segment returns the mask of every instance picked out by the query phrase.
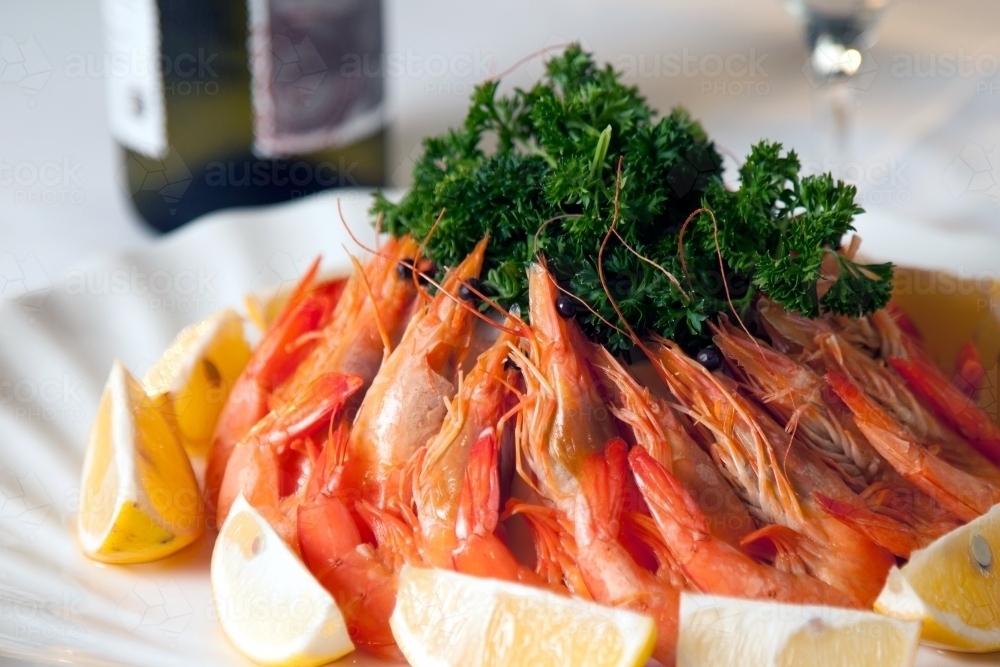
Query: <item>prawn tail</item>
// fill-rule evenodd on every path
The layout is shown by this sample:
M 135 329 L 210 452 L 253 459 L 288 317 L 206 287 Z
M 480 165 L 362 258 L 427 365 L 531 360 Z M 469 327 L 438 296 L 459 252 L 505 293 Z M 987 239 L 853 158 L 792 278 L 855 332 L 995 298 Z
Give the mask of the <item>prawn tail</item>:
M 745 553 L 758 560 L 772 563 L 776 568 L 788 572 L 800 574 L 807 573 L 807 566 L 803 556 L 808 548 L 809 538 L 789 527 L 777 524 L 772 524 L 763 527 L 745 536 L 740 542 L 740 546 Z
M 623 530 L 634 536 L 639 541 L 651 552 L 656 562 L 656 574 L 662 578 L 667 578 L 674 587 L 681 589 L 689 587 L 687 579 L 663 538 L 654 520 L 648 515 L 637 512 L 625 511 L 622 515 L 622 522 Z
M 242 492 L 253 506 L 261 511 L 275 509 L 282 498 L 298 493 L 295 471 L 308 453 L 300 454 L 299 449 L 290 445 L 307 440 L 330 420 L 335 419 L 345 403 L 361 387 L 361 380 L 358 376 L 329 373 L 316 379 L 300 399 L 290 403 L 257 424 L 233 451 L 226 466 L 217 497 L 216 518 L 218 525 L 222 525 L 236 497 Z
M 897 555 L 906 558 L 915 550 L 923 546 L 917 536 L 909 529 L 893 519 L 863 507 L 829 497 L 816 491 L 813 495 L 824 512 L 860 532 L 877 544 Z
M 498 451 L 496 438 L 492 430 L 486 430 L 478 438 L 473 445 L 470 452 L 457 514 L 456 531 L 460 540 L 467 539 L 475 534 L 492 534 L 497 527 L 500 490 L 498 471 Z
M 955 375 L 951 383 L 973 400 L 977 399 L 986 381 L 986 373 L 978 349 L 973 341 L 969 341 L 959 350 L 955 365 Z
M 558 510 L 517 500 L 511 498 L 505 507 L 504 518 L 519 515 L 525 519 L 530 530 L 535 551 L 536 561 L 534 573 L 545 586 L 560 593 L 568 592 L 583 599 L 593 599 L 576 562 L 577 554 L 575 541 L 570 531 L 565 527 L 564 520 Z
M 908 388 L 943 421 L 958 432 L 976 449 L 994 464 L 1000 465 L 1000 432 L 986 413 L 979 408 L 974 399 L 953 384 L 928 360 L 917 354 L 911 354 L 909 360 L 891 356 L 887 361 L 892 368 L 905 382 Z
M 629 455 L 629 461 L 638 486 L 658 527 L 662 538 L 676 558 L 687 561 L 697 550 L 697 543 L 711 538 L 707 520 L 696 503 L 673 475 L 660 464 L 642 447 L 635 447 Z
M 455 569 L 464 573 L 544 586 L 551 578 L 540 576 L 520 563 L 497 532 L 499 527 L 499 504 L 501 492 L 498 474 L 498 447 L 494 432 L 487 428 L 479 437 L 471 448 L 459 503 L 456 521 L 456 533 L 458 544 L 452 553 L 452 558 Z
M 587 509 L 588 521 L 584 522 L 586 528 L 592 535 L 602 539 L 606 538 L 617 539 L 618 535 L 617 528 L 623 507 L 628 470 L 626 443 L 619 438 L 613 438 L 605 446 L 602 452 L 594 452 L 585 459 L 580 480 L 581 494 Z

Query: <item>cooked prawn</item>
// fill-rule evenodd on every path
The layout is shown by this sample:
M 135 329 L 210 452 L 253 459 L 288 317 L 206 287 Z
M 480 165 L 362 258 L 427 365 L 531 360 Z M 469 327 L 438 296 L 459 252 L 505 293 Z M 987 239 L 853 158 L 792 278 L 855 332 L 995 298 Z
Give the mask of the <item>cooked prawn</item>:
M 738 546 L 741 539 L 757 528 L 746 508 L 715 465 L 710 456 L 696 444 L 669 403 L 653 394 L 635 380 L 608 351 L 600 347 L 595 353 L 600 371 L 617 389 L 617 397 L 611 408 L 614 415 L 630 427 L 637 444 L 644 448 L 653 458 L 674 475 L 698 504 L 714 536 L 733 546 Z
M 416 293 L 407 262 L 412 263 L 418 244 L 409 236 L 387 241 L 362 270 L 356 270 L 349 279 L 342 297 L 329 322 L 323 327 L 319 341 L 290 378 L 275 391 L 273 406 L 292 400 L 320 374 L 334 372 L 357 375 L 362 378 L 363 384 L 358 396 L 363 398 L 383 361 L 387 344 L 395 345 L 409 320 Z
M 773 547 L 789 530 L 810 540 L 800 543 L 802 550 L 785 549 L 786 561 L 793 556 L 809 573 L 849 595 L 857 607 L 869 607 L 880 592 L 889 569 L 895 560 L 889 552 L 861 533 L 825 511 L 821 499 L 825 498 L 851 505 L 860 522 L 875 531 L 887 523 L 886 518 L 872 513 L 842 479 L 792 436 L 788 434 L 757 405 L 740 394 L 732 381 L 707 369 L 683 353 L 677 345 L 663 339 L 656 339 L 648 349 L 655 368 L 693 418 L 711 430 L 716 440 L 711 449 L 712 455 L 751 512 L 766 527 L 742 540 L 745 547 L 759 541 L 770 542 Z
M 214 511 L 220 486 L 233 448 L 268 411 L 272 392 L 286 380 L 317 343 L 310 334 L 325 325 L 344 291 L 345 281 L 341 279 L 318 283 L 316 279 L 320 260 L 317 258 L 292 292 L 277 318 L 266 331 L 234 385 L 221 411 L 214 431 L 212 444 L 207 456 L 205 484 L 205 499 L 210 512 Z
M 654 656 L 664 664 L 673 665 L 675 655 L 679 591 L 668 576 L 658 576 L 638 564 L 620 540 L 621 517 L 627 476 L 625 448 L 603 399 L 604 390 L 592 362 L 592 352 L 576 323 L 557 314 L 555 303 L 558 293 L 553 280 L 545 267 L 536 263 L 529 267 L 529 299 L 531 326 L 527 333 L 528 353 L 513 353 L 524 377 L 526 402 L 520 446 L 540 496 L 565 516 L 572 529 L 576 550 L 575 559 L 580 574 L 595 602 L 624 607 L 652 615 L 659 630 Z
M 312 437 L 338 415 L 352 395 L 361 388 L 360 377 L 335 374 L 325 374 L 316 379 L 301 399 L 270 413 L 255 425 L 233 450 L 220 488 L 217 510 L 218 525 L 222 525 L 234 501 L 240 493 L 267 518 L 278 533 L 293 547 L 297 546 L 295 521 L 297 504 L 302 500 L 306 481 L 311 469 Z
M 924 546 L 958 525 L 956 518 L 898 474 L 882 457 L 839 407 L 839 399 L 831 394 L 823 378 L 808 367 L 779 352 L 763 341 L 752 338 L 723 319 L 718 326 L 713 325 L 713 340 L 738 373 L 744 378 L 743 386 L 768 408 L 778 421 L 787 424 L 785 432 L 793 433 L 865 500 L 869 508 L 886 516 L 879 530 L 869 536 L 898 555 L 908 557 L 913 550 Z M 841 516 L 848 521 L 854 520 L 853 506 L 826 502 L 827 510 L 847 509 Z
M 806 573 L 788 572 L 757 562 L 738 549 L 713 535 L 701 510 L 681 483 L 642 447 L 633 448 L 629 457 L 632 470 L 666 545 L 688 578 L 700 591 L 732 596 L 776 600 L 806 604 L 827 604 L 837 606 L 851 606 L 855 600 L 830 585 Z
M 485 510 L 495 515 L 499 512 L 499 482 L 492 483 L 497 476 L 497 446 L 505 426 L 504 419 L 514 387 L 516 371 L 506 363 L 515 336 L 503 332 L 492 346 L 481 354 L 472 370 L 458 381 L 458 389 L 454 398 L 446 403 L 447 412 L 438 433 L 432 437 L 419 458 L 413 477 L 413 501 L 420 525 L 420 546 L 425 562 L 440 567 L 453 567 L 453 553 L 459 545 L 456 530 L 460 499 L 466 503 L 467 509 L 463 523 L 466 541 L 464 552 L 468 554 L 473 533 L 489 530 L 490 536 L 496 524 L 496 517 L 474 521 L 472 514 Z M 469 484 L 478 484 L 487 497 L 471 505 L 475 494 Z M 470 465 L 470 454 L 476 446 L 481 450 L 492 448 L 494 452 L 480 451 L 474 465 Z M 472 525 L 483 520 L 492 525 L 487 528 L 481 524 L 474 531 Z M 484 501 L 490 508 L 481 507 Z
M 458 370 L 470 344 L 475 318 L 470 312 L 474 307 L 460 301 L 459 288 L 464 282 L 477 277 L 481 269 L 487 241 L 483 239 L 463 262 L 450 273 L 431 302 L 412 318 L 399 344 L 383 363 L 364 398 L 351 430 L 347 454 L 353 461 L 349 469 L 352 475 L 351 486 L 359 491 L 363 497 L 383 509 L 400 495 L 401 472 L 413 455 L 439 431 L 447 413 L 445 402 L 455 395 Z

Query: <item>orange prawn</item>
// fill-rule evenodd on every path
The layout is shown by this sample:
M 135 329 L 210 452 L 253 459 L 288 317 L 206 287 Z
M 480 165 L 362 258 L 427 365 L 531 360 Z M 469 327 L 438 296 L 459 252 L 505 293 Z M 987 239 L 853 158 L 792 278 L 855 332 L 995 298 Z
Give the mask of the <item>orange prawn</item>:
M 345 618 L 352 640 L 358 645 L 375 654 L 390 660 L 403 660 L 402 655 L 395 643 L 388 622 L 395 605 L 398 571 L 404 562 L 420 562 L 411 525 L 393 514 L 359 511 L 357 492 L 346 483 L 348 431 L 343 421 L 331 434 L 318 457 L 306 486 L 305 499 L 296 506 L 297 544 L 305 564 L 318 580 L 334 597 Z M 375 538 L 375 545 L 359 529 L 359 520 L 367 522 Z
M 661 465 L 675 476 L 696 501 L 714 536 L 733 546 L 738 546 L 741 539 L 757 528 L 746 508 L 715 465 L 710 456 L 696 444 L 669 403 L 653 394 L 635 380 L 607 350 L 599 347 L 596 352 L 598 366 L 603 374 L 617 389 L 617 398 L 611 408 L 614 415 L 622 422 L 630 426 L 637 444 L 642 447 Z
M 831 395 L 823 378 L 808 367 L 779 352 L 764 342 L 752 338 L 723 319 L 718 326 L 712 325 L 714 342 L 744 380 L 743 385 L 792 433 L 805 444 L 867 502 L 868 507 L 886 517 L 877 533 L 870 536 L 899 556 L 907 557 L 915 548 L 921 548 L 958 525 L 956 518 L 898 474 L 882 457 L 838 406 L 839 399 Z M 824 499 L 825 507 L 850 522 L 855 515 L 853 506 Z
M 472 548 L 469 543 L 475 533 L 473 515 L 484 502 L 472 503 L 473 497 L 480 496 L 495 515 L 499 508 L 499 485 L 492 480 L 496 477 L 497 444 L 504 429 L 504 418 L 514 387 L 516 371 L 506 363 L 510 346 L 516 337 L 505 332 L 478 359 L 473 369 L 458 381 L 458 389 L 454 398 L 446 403 L 447 412 L 438 432 L 420 453 L 413 478 L 413 499 L 420 526 L 420 546 L 424 561 L 435 566 L 452 568 L 453 554 L 460 543 L 456 531 L 460 502 L 465 504 L 462 525 L 465 541 L 463 552 L 467 554 Z M 487 531 L 491 535 L 496 523 L 496 518 L 481 517 L 492 526 Z
M 381 366 L 362 402 L 350 433 L 348 456 L 352 461 L 350 470 L 359 476 L 351 480 L 351 486 L 359 490 L 362 497 L 384 509 L 400 494 L 402 470 L 414 454 L 439 431 L 447 413 L 445 401 L 454 397 L 456 376 L 469 347 L 474 327 L 473 307 L 461 301 L 459 290 L 463 283 L 477 277 L 481 269 L 487 241 L 485 237 L 458 267 L 451 271 L 430 303 L 412 318 L 399 344 Z
M 273 391 L 290 376 L 317 342 L 310 334 L 325 325 L 344 291 L 346 280 L 340 279 L 317 284 L 316 279 L 320 260 L 317 258 L 295 288 L 278 316 L 263 336 L 234 385 L 220 413 L 207 459 L 205 486 L 206 502 L 210 512 L 216 507 L 219 488 L 231 454 L 236 445 L 269 410 L 269 402 Z
M 375 654 L 394 659 L 401 657 L 387 624 L 395 602 L 396 580 L 402 563 L 422 563 L 420 518 L 411 510 L 410 498 L 419 459 L 428 440 L 439 432 L 447 411 L 445 401 L 455 393 L 453 382 L 471 335 L 471 306 L 458 300 L 460 283 L 478 275 L 485 248 L 485 239 L 459 267 L 452 271 L 430 304 L 412 319 L 400 343 L 381 366 L 349 431 L 343 423 L 331 438 L 317 460 L 303 502 L 297 506 L 298 543 L 305 563 L 337 600 L 347 620 L 354 641 Z M 447 475 L 460 491 L 464 465 L 463 461 Z M 452 514 L 452 534 L 458 514 Z
M 716 440 L 711 447 L 711 454 L 758 522 L 769 525 L 743 539 L 743 548 L 777 550 L 782 565 L 798 567 L 849 595 L 857 607 L 869 607 L 880 592 L 889 569 L 895 561 L 890 552 L 825 510 L 821 498 L 848 503 L 857 517 L 854 526 L 863 525 L 871 533 L 892 522 L 871 512 L 838 475 L 782 429 L 760 408 L 740 394 L 730 379 L 713 373 L 683 353 L 676 344 L 657 337 L 648 352 L 659 374 L 694 420 L 711 430 Z
M 966 440 L 995 465 L 1000 465 L 1000 430 L 990 417 L 976 405 L 974 398 L 983 379 L 984 373 L 974 345 L 968 343 L 962 350 L 958 371 L 958 384 L 949 381 L 931 361 L 915 339 L 904 332 L 889 313 L 877 313 L 876 323 L 885 339 L 894 341 L 893 353 L 886 358 L 887 363 L 904 381 L 912 393 L 942 421 Z
M 681 483 L 642 447 L 633 448 L 629 458 L 633 472 L 665 544 L 689 579 L 700 591 L 732 596 L 785 601 L 803 604 L 824 604 L 851 607 L 855 600 L 830 585 L 808 574 L 797 572 L 787 572 L 757 562 L 738 549 L 713 535 L 701 510 Z
M 294 374 L 275 391 L 274 403 L 279 404 L 292 400 L 320 374 L 334 372 L 357 375 L 364 380 L 359 396 L 364 396 L 380 367 L 389 346 L 395 345 L 409 320 L 416 294 L 410 266 L 417 251 L 417 243 L 409 235 L 387 241 L 362 270 L 360 264 L 349 279 L 340 302 L 326 326 L 322 329 L 320 339 L 311 352 L 295 370 Z
M 602 397 L 607 394 L 594 368 L 591 349 L 574 321 L 559 316 L 555 304 L 558 292 L 553 279 L 542 264 L 533 264 L 528 268 L 531 326 L 527 333 L 527 352 L 511 352 L 522 371 L 526 389 L 524 415 L 519 449 L 532 472 L 539 495 L 564 515 L 574 534 L 576 566 L 592 598 L 599 603 L 627 608 L 654 616 L 659 631 L 654 656 L 665 664 L 673 664 L 675 656 L 679 591 L 666 573 L 655 574 L 637 563 L 620 539 L 627 470 L 624 457 L 625 447 Z
M 242 492 L 250 504 L 259 510 L 283 538 L 293 547 L 297 546 L 295 517 L 297 504 L 301 501 L 311 468 L 310 450 L 313 446 L 312 437 L 340 413 L 349 399 L 362 386 L 360 377 L 335 374 L 325 374 L 316 379 L 301 399 L 269 414 L 255 425 L 233 450 L 218 496 L 217 517 L 218 525 L 222 525 L 236 497 Z

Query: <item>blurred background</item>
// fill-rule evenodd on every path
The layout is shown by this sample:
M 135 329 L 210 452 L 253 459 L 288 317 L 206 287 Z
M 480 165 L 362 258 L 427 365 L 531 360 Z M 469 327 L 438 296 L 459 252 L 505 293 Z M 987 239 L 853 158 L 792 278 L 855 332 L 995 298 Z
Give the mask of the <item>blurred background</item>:
M 803 1 L 762 0 L 505 2 L 383 0 L 380 10 L 355 20 L 382 27 L 380 48 L 390 65 L 377 77 L 381 85 L 341 138 L 361 137 L 362 151 L 333 158 L 343 170 L 302 175 L 300 187 L 259 197 L 296 197 L 328 184 L 406 186 L 422 138 L 462 121 L 474 84 L 509 69 L 539 50 L 576 40 L 621 71 L 662 111 L 685 105 L 729 156 L 742 157 L 753 143 L 765 136 L 797 149 L 809 171 L 829 171 L 858 185 L 861 204 L 869 211 L 859 222 L 868 255 L 939 266 L 961 248 L 962 265 L 946 264 L 952 271 L 981 271 L 994 265 L 992 248 L 969 240 L 1000 236 L 1000 4 L 986 0 L 898 0 L 870 16 L 875 25 L 841 50 L 802 22 Z M 114 139 L 108 122 L 129 105 L 143 111 L 142 101 L 128 96 L 107 52 L 109 43 L 142 49 L 150 18 L 127 13 L 143 3 L 108 0 L 103 17 L 99 0 L 4 0 L 0 8 L 0 262 L 7 281 L 38 271 L 54 282 L 75 262 L 93 253 L 149 245 L 157 234 L 132 204 L 136 200 L 156 226 L 169 227 L 204 208 L 205 158 L 189 147 L 149 162 Z M 226 86 L 250 87 L 243 51 L 231 63 L 222 42 L 201 44 L 190 34 L 198 21 L 219 20 L 196 13 L 181 21 L 162 19 L 163 47 L 184 48 L 189 61 L 174 60 L 174 78 L 162 78 L 170 123 L 214 128 L 207 134 L 167 139 L 174 145 L 215 146 L 223 133 L 244 134 L 248 161 L 279 150 L 308 151 L 282 142 L 280 91 L 253 89 L 259 110 L 269 92 L 280 98 L 270 127 L 251 127 L 249 104 L 227 101 Z M 294 64 L 296 89 L 312 94 L 338 73 L 330 60 L 345 62 L 336 50 L 304 52 L 301 40 L 287 56 L 276 43 L 266 65 Z M 544 71 L 542 57 L 526 60 L 504 77 L 504 85 L 528 86 Z M 229 188 L 219 206 L 246 203 L 247 189 L 223 169 Z M 245 48 L 246 13 L 228 16 L 236 47 Z M 160 7 L 189 8 L 213 4 L 162 0 Z M 129 135 L 128 121 L 116 118 L 117 137 Z M 267 2 L 250 2 L 252 12 L 266 11 Z

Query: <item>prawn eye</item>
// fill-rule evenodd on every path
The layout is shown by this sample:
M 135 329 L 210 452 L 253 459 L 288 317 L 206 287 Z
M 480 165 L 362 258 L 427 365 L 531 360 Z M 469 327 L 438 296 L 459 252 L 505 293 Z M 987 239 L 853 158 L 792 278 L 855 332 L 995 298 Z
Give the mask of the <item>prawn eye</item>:
M 577 313 L 577 307 L 576 303 L 572 298 L 565 294 L 560 294 L 555 301 L 555 306 L 558 313 L 562 318 L 567 319 L 575 317 Z
M 401 260 L 399 264 L 397 264 L 396 269 L 397 276 L 401 279 L 408 280 L 406 279 L 411 279 L 413 270 L 414 258 L 406 258 Z
M 697 352 L 695 359 L 706 368 L 711 371 L 717 370 L 721 365 L 722 361 L 719 353 L 714 347 L 707 347 Z
M 467 284 L 461 284 L 458 290 L 458 294 L 461 299 L 467 301 L 477 300 L 479 298 L 476 293 L 477 292 L 481 294 L 485 293 L 483 283 L 479 280 L 475 278 L 471 278 L 466 281 Z

